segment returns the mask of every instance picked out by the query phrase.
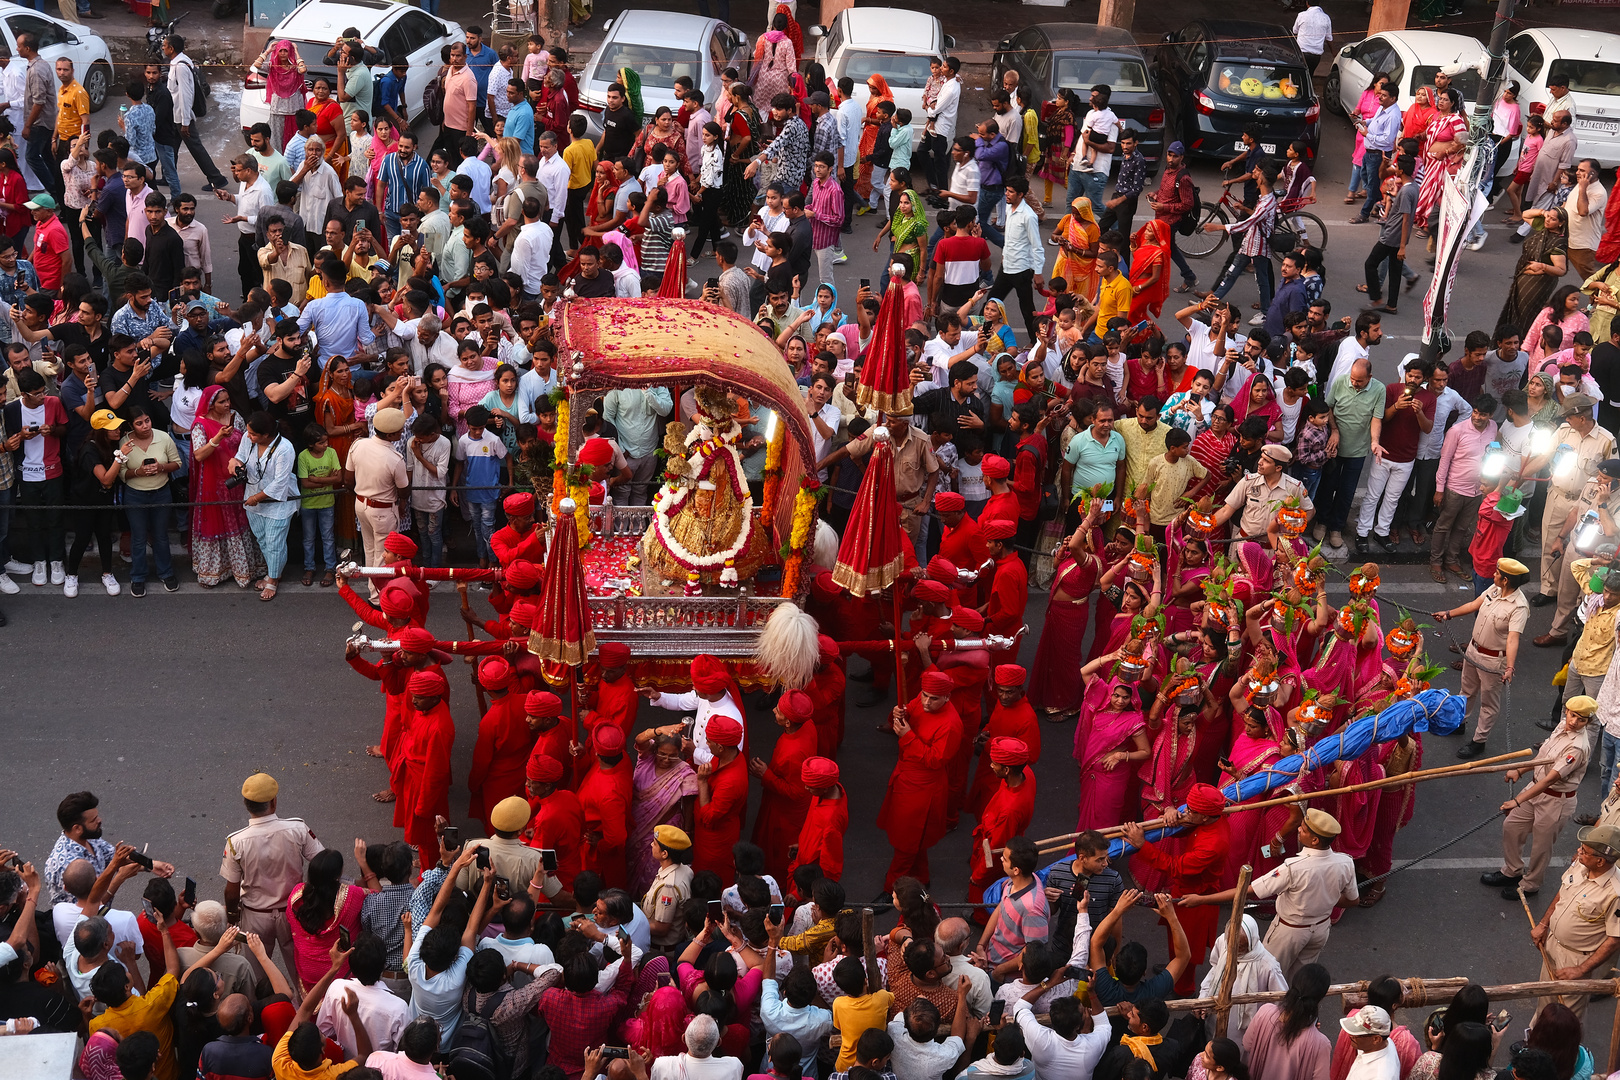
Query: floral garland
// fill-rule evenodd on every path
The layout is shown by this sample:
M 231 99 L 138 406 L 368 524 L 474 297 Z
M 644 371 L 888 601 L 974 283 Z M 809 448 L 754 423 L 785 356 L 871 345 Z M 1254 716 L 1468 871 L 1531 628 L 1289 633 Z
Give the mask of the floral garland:
M 570 423 L 570 398 L 565 394 L 556 403 L 557 413 L 556 441 L 559 445 L 554 444 L 554 472 L 551 503 L 551 515 L 554 521 L 560 512 L 560 503 L 568 491 L 567 476 L 569 427 Z M 576 499 L 576 509 L 580 504 L 577 495 L 569 495 Z
M 784 472 L 782 462 L 785 446 L 785 425 L 779 423 L 767 442 L 761 507 L 767 515 L 773 514 L 779 497 Z
M 788 548 L 782 575 L 782 596 L 793 598 L 798 594 L 805 554 L 809 547 L 813 534 L 815 508 L 821 486 L 815 474 L 811 473 L 805 477 L 795 498 Z
M 739 584 L 734 560 L 747 548 L 754 527 L 752 502 L 748 489 L 740 483 L 740 458 L 733 444 L 741 430 L 733 420 L 727 420 L 729 431 L 708 435 L 708 426 L 700 421 L 686 438 L 693 457 L 701 460 L 701 467 L 696 469 L 688 487 L 666 482 L 654 498 L 655 524 L 658 537 L 674 561 L 687 571 L 686 591 L 690 596 L 697 591 L 700 571 L 721 567 L 719 585 L 732 589 Z M 697 483 L 708 476 L 717 463 L 723 449 L 734 466 L 730 471 L 730 481 L 743 506 L 742 520 L 736 537 L 730 547 L 703 556 L 689 551 L 672 535 L 669 515 L 683 506 L 696 488 Z

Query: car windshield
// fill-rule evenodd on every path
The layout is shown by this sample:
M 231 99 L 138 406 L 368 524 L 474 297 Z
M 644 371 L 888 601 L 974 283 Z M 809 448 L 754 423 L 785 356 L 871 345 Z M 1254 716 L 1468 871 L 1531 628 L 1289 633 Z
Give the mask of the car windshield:
M 844 74 L 858 83 L 863 82 L 872 74 L 881 74 L 892 89 L 924 89 L 930 76 L 930 56 L 879 52 L 848 52 L 846 57 Z
M 1114 92 L 1147 92 L 1149 86 L 1144 66 L 1136 60 L 1102 56 L 1060 57 L 1057 66 L 1057 86 L 1088 92 L 1096 85 L 1109 85 Z
M 1551 63 L 1548 76 L 1564 76 L 1568 78 L 1570 92 L 1607 96 L 1620 96 L 1620 63 L 1593 60 L 1558 59 Z
M 329 43 L 324 44 L 315 42 L 295 41 L 294 44 L 300 57 L 304 62 L 308 71 L 312 74 L 317 70 L 332 74 L 336 69 L 335 61 L 326 60 L 327 54 L 333 46 Z
M 1304 103 L 1306 78 L 1302 69 L 1263 62 L 1225 60 L 1216 62 L 1212 86 L 1217 92 L 1228 98 L 1244 101 L 1259 102 L 1271 101 L 1287 103 Z
M 1464 103 L 1470 104 L 1476 100 L 1480 84 L 1480 75 L 1477 69 L 1470 68 L 1452 77 L 1450 86 L 1459 92 Z M 1420 65 L 1414 69 L 1410 86 L 1411 91 L 1414 95 L 1419 87 L 1433 84 L 1434 77 L 1440 68 L 1433 65 Z
M 701 54 L 691 50 L 613 41 L 603 46 L 594 78 L 602 82 L 615 82 L 617 70 L 627 67 L 639 72 L 643 88 L 673 88 L 675 79 L 683 75 L 701 84 L 704 73 Z

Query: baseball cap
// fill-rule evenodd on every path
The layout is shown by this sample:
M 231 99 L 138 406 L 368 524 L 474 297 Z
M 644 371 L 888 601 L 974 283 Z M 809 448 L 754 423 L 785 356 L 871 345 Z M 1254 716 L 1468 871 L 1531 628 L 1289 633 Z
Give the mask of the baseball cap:
M 53 196 L 47 193 L 40 193 L 24 204 L 25 208 L 32 210 L 36 209 L 57 210 L 57 204 Z
M 1389 1014 L 1381 1007 L 1369 1005 L 1360 1008 L 1354 1016 L 1342 1018 L 1340 1022 L 1341 1029 L 1348 1035 L 1355 1036 L 1373 1035 L 1388 1036 L 1393 1028 Z

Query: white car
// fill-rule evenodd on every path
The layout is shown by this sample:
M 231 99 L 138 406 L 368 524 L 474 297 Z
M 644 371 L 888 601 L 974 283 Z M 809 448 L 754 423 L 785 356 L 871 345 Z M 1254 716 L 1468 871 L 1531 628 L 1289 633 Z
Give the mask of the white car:
M 732 66 L 746 79 L 751 52 L 746 34 L 716 19 L 685 13 L 630 8 L 608 21 L 606 38 L 593 53 L 579 79 L 581 110 L 587 122 L 587 137 L 595 140 L 602 132 L 601 121 L 609 85 L 617 81 L 618 70 L 627 67 L 639 73 L 644 116 L 649 120 L 661 105 L 679 111 L 673 92 L 675 78 L 686 76 L 703 92 L 706 105 L 712 110 L 722 88 L 721 73 Z
M 18 34 L 28 33 L 36 36 L 40 55 L 54 66 L 55 59 L 66 56 L 74 62 L 75 76 L 86 90 L 92 111 L 100 110 L 107 101 L 113 75 L 111 55 L 104 41 L 81 25 L 71 24 L 36 10 L 0 0 L 0 19 L 5 41 L 13 57 L 18 56 L 16 43 Z
M 270 40 L 291 39 L 306 65 L 306 86 L 322 75 L 335 81 L 336 65 L 325 58 L 342 31 L 351 27 L 358 29 L 364 43 L 379 48 L 384 59 L 371 70 L 378 79 L 388 73 L 391 58 L 404 55 L 410 64 L 403 101 L 413 125 L 418 124 L 427 111 L 422 106 L 423 90 L 440 69 L 442 48 L 456 42 L 465 42 L 465 33 L 458 23 L 428 15 L 419 8 L 385 0 L 305 0 L 272 31 Z M 240 123 L 243 130 L 271 118 L 265 94 L 265 75 L 255 67 L 248 70 L 241 99 Z
M 1576 115 L 1573 131 L 1578 141 L 1577 157 L 1597 159 L 1605 169 L 1620 165 L 1620 35 L 1599 32 L 1549 27 L 1521 31 L 1508 41 L 1506 52 L 1509 77 L 1521 82 L 1520 105 L 1527 116 L 1533 104 L 1550 101 L 1547 79 L 1554 74 L 1567 77 Z
M 1397 105 L 1403 112 L 1413 105 L 1418 87 L 1432 84 L 1434 76 L 1443 67 L 1462 64 L 1468 69 L 1453 77 L 1452 86 L 1460 92 L 1466 105 L 1473 105 L 1480 83 L 1480 70 L 1488 57 L 1484 46 L 1474 37 L 1440 32 L 1403 30 L 1378 33 L 1339 50 L 1326 81 L 1323 100 L 1330 110 L 1341 116 L 1354 112 L 1376 73 L 1388 73 L 1399 92 Z
M 943 33 L 939 19 L 925 12 L 883 7 L 854 7 L 843 10 L 828 27 L 810 26 L 805 32 L 817 40 L 815 60 L 823 65 L 828 81 L 836 85 L 839 78 L 848 77 L 854 81 L 854 98 L 864 103 L 869 95 L 865 80 L 872 74 L 880 74 L 888 84 L 897 109 L 903 108 L 911 111 L 914 150 L 926 124 L 921 95 L 931 74 L 930 59 L 945 57 L 948 50 L 956 46 L 953 38 Z

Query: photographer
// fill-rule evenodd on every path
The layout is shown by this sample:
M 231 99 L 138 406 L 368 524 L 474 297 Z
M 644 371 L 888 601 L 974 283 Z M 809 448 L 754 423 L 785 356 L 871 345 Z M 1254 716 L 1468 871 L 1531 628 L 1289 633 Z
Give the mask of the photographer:
M 275 598 L 279 578 L 286 561 L 288 535 L 292 518 L 297 513 L 299 492 L 295 472 L 295 453 L 290 441 L 281 435 L 276 422 L 268 412 L 258 412 L 248 420 L 247 439 L 240 445 L 233 460 L 233 478 L 227 481 L 227 487 L 244 486 L 244 504 L 250 529 L 258 543 L 267 567 L 266 576 L 255 584 L 261 587 L 260 600 L 269 601 Z
M 313 419 L 311 388 L 316 375 L 312 361 L 303 348 L 303 331 L 298 321 L 283 319 L 275 325 L 275 343 L 258 368 L 258 381 L 268 414 L 280 427 L 281 433 L 289 435 L 295 431 L 302 431 Z

